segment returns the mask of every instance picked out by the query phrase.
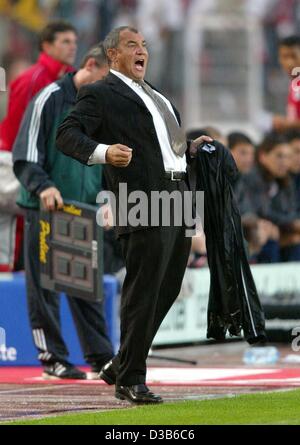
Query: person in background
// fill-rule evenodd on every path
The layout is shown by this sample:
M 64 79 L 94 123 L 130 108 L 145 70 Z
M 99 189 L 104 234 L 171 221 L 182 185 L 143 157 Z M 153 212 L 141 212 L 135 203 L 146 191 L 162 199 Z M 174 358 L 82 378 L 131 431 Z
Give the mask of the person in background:
M 286 116 L 276 115 L 273 116 L 273 130 L 280 132 L 284 132 L 296 129 L 300 129 L 300 83 L 299 79 L 300 69 L 300 36 L 296 35 L 283 38 L 280 42 L 278 53 L 280 65 L 289 77 L 291 81 L 290 84 L 288 97 L 287 112 Z
M 298 212 L 296 195 L 294 185 L 290 173 L 292 158 L 293 154 L 292 149 L 287 140 L 284 136 L 276 134 L 268 134 L 259 146 L 257 152 L 257 166 L 248 174 L 243 177 L 245 193 L 249 207 L 248 212 L 255 215 L 260 218 L 269 221 L 279 229 L 280 235 L 279 239 L 280 249 L 276 240 L 269 240 L 264 247 L 258 256 L 258 262 L 296 261 L 300 260 L 300 216 Z
M 292 149 L 292 159 L 290 171 L 295 184 L 297 200 L 297 204 L 299 211 L 300 209 L 300 130 L 296 130 L 292 131 L 287 134 L 287 138 L 289 142 Z
M 257 260 L 257 256 L 261 251 L 264 245 L 270 240 L 270 244 L 274 242 L 278 249 L 279 230 L 272 222 L 259 217 L 248 210 L 251 209 L 251 203 L 248 202 L 244 186 L 243 176 L 249 174 L 253 168 L 255 163 L 255 147 L 253 141 L 245 134 L 241 132 L 233 132 L 228 135 L 228 146 L 233 156 L 240 174 L 239 179 L 235 182 L 234 190 L 241 214 L 244 236 L 248 243 L 249 261 L 254 264 Z
M 246 134 L 239 132 L 231 132 L 227 138 L 228 142 L 228 146 L 233 156 L 239 171 L 242 175 L 250 172 L 254 165 L 255 159 L 255 147 L 252 141 Z
M 84 379 L 86 375 L 68 362 L 68 351 L 61 334 L 59 319 L 59 296 L 55 293 L 42 289 L 39 274 L 39 210 L 40 206 L 49 211 L 63 207 L 64 198 L 88 204 L 95 205 L 97 195 L 101 189 L 101 180 L 102 166 L 96 166 L 89 168 L 65 156 L 56 149 L 55 137 L 58 126 L 75 103 L 78 89 L 82 86 L 100 80 L 108 74 L 108 62 L 102 45 L 97 45 L 89 51 L 82 62 L 81 67 L 77 73 L 69 73 L 60 80 L 49 85 L 34 98 L 27 109 L 13 149 L 14 171 L 22 186 L 18 204 L 25 209 L 25 245 L 24 249 L 28 310 L 34 340 L 44 372 L 44 378 L 67 378 Z M 103 317 L 103 309 L 101 304 L 67 296 L 69 305 L 73 316 L 86 362 L 91 365 L 93 377 L 97 377 L 103 365 L 113 357 L 113 350 L 106 333 L 105 321 Z
M 32 98 L 43 88 L 60 78 L 65 74 L 74 70 L 72 67 L 76 56 L 77 44 L 77 33 L 75 28 L 70 24 L 64 21 L 58 20 L 49 23 L 41 32 L 39 39 L 39 44 L 40 54 L 36 63 L 26 70 L 10 83 L 7 115 L 0 124 L 0 151 L 11 152 L 21 123 L 22 118 L 27 106 Z M 13 214 L 10 219 L 9 225 L 16 224 L 16 238 L 14 247 L 9 246 L 10 238 L 0 236 L 0 258 L 2 258 L 1 253 L 10 251 L 14 248 L 14 259 L 11 265 L 7 259 L 7 264 L 0 264 L 0 268 L 14 269 L 17 270 L 23 268 L 23 262 L 21 253 L 23 234 L 23 219 L 19 216 L 16 222 Z M 2 231 L 3 234 L 8 231 Z

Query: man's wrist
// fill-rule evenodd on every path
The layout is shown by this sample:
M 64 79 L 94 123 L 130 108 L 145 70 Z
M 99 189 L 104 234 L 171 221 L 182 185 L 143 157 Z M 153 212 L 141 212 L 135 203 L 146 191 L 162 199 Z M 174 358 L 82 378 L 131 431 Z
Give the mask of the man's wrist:
M 49 180 L 45 182 L 37 188 L 35 193 L 39 196 L 43 191 L 49 188 L 54 187 L 55 187 L 55 184 L 51 181 Z
M 105 164 L 107 163 L 106 156 L 107 151 L 110 146 L 105 144 L 99 144 L 96 148 L 95 150 L 90 157 L 88 161 L 88 165 L 101 164 Z

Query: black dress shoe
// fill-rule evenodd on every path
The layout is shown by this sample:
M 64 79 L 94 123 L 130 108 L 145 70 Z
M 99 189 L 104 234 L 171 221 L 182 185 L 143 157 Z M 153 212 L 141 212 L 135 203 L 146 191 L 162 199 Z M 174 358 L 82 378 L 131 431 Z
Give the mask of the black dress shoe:
M 99 377 L 103 380 L 109 385 L 114 385 L 116 382 L 117 373 L 116 368 L 113 361 L 111 360 L 105 365 L 104 365 L 99 374 Z
M 146 385 L 142 384 L 130 386 L 122 386 L 120 385 L 116 386 L 115 397 L 121 400 L 126 400 L 132 403 L 139 404 L 153 404 L 162 403 L 163 399 L 159 396 L 156 395 L 149 390 Z

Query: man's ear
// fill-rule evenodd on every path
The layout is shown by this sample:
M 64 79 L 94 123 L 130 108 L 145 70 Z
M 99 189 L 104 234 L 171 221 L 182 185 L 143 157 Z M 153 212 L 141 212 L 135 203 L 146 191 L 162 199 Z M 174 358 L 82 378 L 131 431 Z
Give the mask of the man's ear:
M 115 48 L 111 48 L 107 50 L 107 56 L 111 63 L 114 63 L 116 61 L 117 55 L 117 49 Z
M 85 69 L 89 71 L 89 72 L 93 70 L 93 69 L 97 64 L 96 65 L 96 60 L 93 58 L 89 58 L 91 59 L 88 59 L 84 67 Z
M 43 42 L 42 45 L 42 51 L 45 53 L 49 53 L 47 52 L 51 51 L 51 43 L 49 42 Z
M 51 54 L 52 52 L 53 43 L 45 41 L 45 42 L 42 43 L 41 47 L 42 51 L 46 53 L 47 54 Z

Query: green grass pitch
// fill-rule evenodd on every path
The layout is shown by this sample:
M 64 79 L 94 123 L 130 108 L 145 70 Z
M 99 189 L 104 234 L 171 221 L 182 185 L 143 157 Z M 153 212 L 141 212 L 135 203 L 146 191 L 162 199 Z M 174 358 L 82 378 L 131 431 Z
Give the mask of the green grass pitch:
M 264 425 L 300 425 L 300 390 L 290 390 L 292 391 L 262 393 L 229 397 L 211 400 L 170 403 L 154 406 L 129 407 L 124 409 L 101 412 L 86 412 L 28 421 L 11 422 L 10 425 Z

